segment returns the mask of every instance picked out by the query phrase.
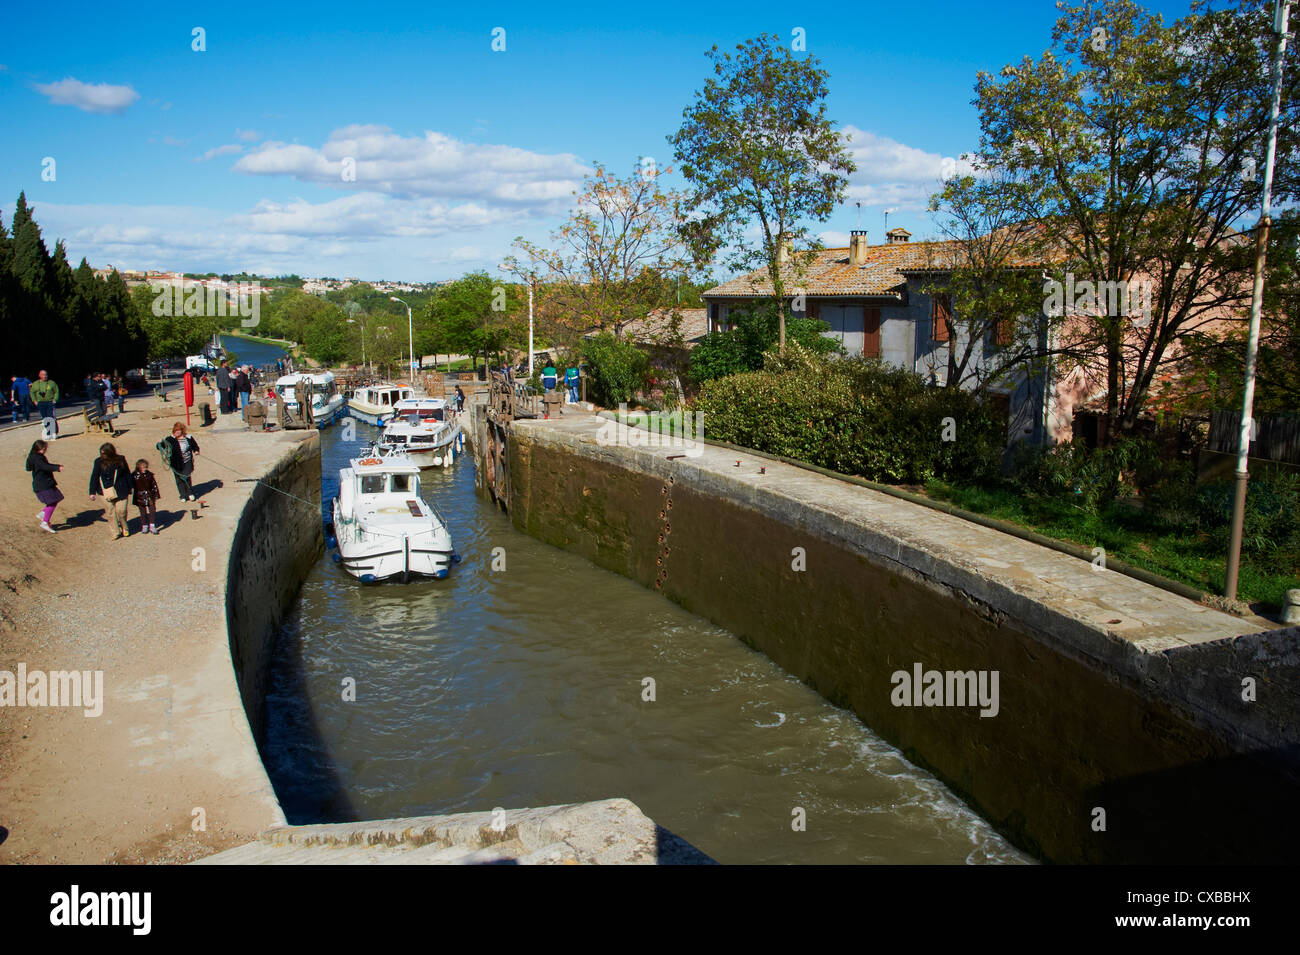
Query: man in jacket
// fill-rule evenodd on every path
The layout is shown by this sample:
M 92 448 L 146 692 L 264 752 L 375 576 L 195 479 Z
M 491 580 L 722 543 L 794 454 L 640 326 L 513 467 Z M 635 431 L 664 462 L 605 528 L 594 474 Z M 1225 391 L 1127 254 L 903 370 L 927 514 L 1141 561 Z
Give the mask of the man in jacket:
M 241 413 L 241 417 L 245 417 L 245 410 L 251 395 L 252 385 L 247 370 L 247 366 L 240 366 L 234 377 L 234 387 L 238 395 L 239 406 Z
M 223 360 L 217 372 L 217 385 L 220 396 L 220 410 L 223 414 L 228 413 L 232 410 L 232 379 L 227 362 Z
M 36 405 L 38 413 L 45 423 L 46 436 L 47 440 L 58 437 L 57 419 L 55 415 L 55 406 L 59 398 L 59 389 L 56 383 L 49 379 L 47 371 L 41 370 L 38 374 L 38 380 L 31 385 L 30 392 L 31 401 Z
M 11 380 L 11 390 L 10 397 L 13 402 L 13 422 L 17 423 L 20 412 L 25 422 L 29 420 L 31 410 L 30 395 L 31 381 L 24 376 L 13 376 Z

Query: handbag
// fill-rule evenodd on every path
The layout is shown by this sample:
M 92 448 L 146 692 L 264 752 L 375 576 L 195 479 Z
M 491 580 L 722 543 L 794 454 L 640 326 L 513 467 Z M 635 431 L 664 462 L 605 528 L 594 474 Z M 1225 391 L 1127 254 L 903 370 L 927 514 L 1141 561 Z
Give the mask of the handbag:
M 124 386 L 118 388 L 117 393 L 120 396 L 125 396 L 128 394 L 128 390 Z
M 119 500 L 114 484 L 110 476 L 108 485 L 105 482 L 105 477 L 101 474 L 101 487 L 104 499 L 109 503 L 113 503 Z

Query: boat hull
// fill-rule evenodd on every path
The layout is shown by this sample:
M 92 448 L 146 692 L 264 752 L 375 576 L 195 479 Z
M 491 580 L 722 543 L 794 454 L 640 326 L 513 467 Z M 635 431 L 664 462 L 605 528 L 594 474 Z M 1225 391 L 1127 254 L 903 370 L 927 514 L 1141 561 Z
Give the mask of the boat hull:
M 415 579 L 442 579 L 448 577 L 455 557 L 449 533 L 442 526 L 426 532 L 399 537 L 370 533 L 366 526 L 355 521 L 350 524 L 341 520 L 340 506 L 337 497 L 334 501 L 334 530 L 337 550 L 335 560 L 345 572 L 363 583 L 394 581 L 408 582 Z

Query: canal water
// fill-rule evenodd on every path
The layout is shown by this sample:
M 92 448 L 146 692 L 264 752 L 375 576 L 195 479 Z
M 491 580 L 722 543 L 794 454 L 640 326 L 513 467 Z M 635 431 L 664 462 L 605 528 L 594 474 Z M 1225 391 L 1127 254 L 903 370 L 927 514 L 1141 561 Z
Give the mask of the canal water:
M 539 806 L 627 796 L 652 818 L 723 863 L 1004 863 L 1029 861 L 930 775 L 911 765 L 851 714 L 833 706 L 728 633 L 640 586 L 514 530 L 508 517 L 474 494 L 473 458 L 465 456 L 450 469 L 424 470 L 424 495 L 445 516 L 462 560 L 446 581 L 361 586 L 325 557 L 307 579 L 274 651 L 263 758 L 290 823 L 324 822 Z M 357 450 L 335 426 L 322 432 L 324 503 L 336 494 L 337 472 Z M 654 679 L 655 700 L 643 700 L 646 677 Z M 358 423 L 359 440 L 376 432 Z M 355 701 L 344 699 L 355 680 Z

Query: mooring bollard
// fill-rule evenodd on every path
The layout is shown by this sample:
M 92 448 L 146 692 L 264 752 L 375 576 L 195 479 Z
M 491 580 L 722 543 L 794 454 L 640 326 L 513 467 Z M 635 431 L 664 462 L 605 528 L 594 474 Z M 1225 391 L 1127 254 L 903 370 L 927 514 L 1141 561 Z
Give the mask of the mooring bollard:
M 1300 624 L 1300 589 L 1290 589 L 1285 592 L 1282 613 L 1282 623 L 1290 625 Z

